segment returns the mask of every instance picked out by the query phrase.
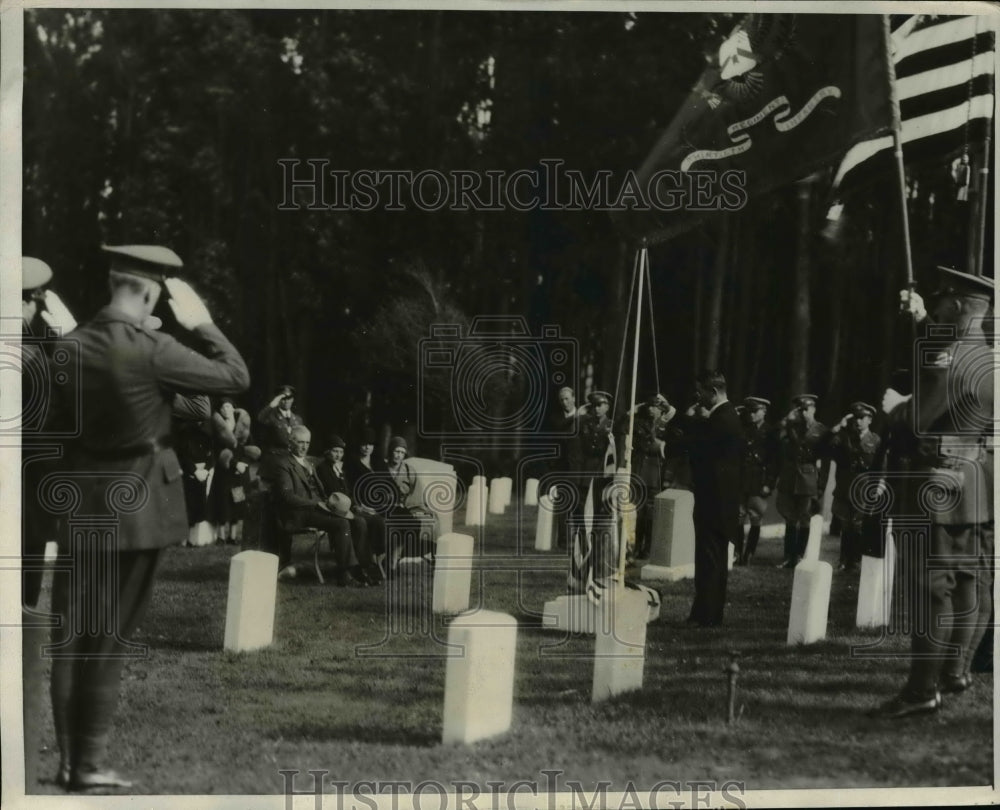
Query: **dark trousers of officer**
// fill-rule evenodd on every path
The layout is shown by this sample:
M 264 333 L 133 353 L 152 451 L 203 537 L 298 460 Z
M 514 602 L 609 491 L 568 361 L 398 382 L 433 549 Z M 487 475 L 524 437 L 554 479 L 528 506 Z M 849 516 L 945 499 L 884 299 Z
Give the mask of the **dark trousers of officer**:
M 931 524 L 929 542 L 918 537 L 901 553 L 902 571 L 909 596 L 908 603 L 911 628 L 911 657 L 909 678 L 904 693 L 911 700 L 923 700 L 933 696 L 942 677 L 952 678 L 967 674 L 974 653 L 988 625 L 992 602 L 990 587 L 993 552 L 993 532 L 984 524 L 962 525 Z
M 726 532 L 717 526 L 718 521 L 695 518 L 695 594 L 689 618 L 700 624 L 718 625 L 722 623 L 725 603 L 728 573 L 728 546 L 731 539 Z
M 61 620 L 61 626 L 53 630 L 51 693 L 55 729 L 62 760 L 60 768 L 82 773 L 104 768 L 108 739 L 118 700 L 121 672 L 126 658 L 142 651 L 127 644 L 148 607 L 159 554 L 159 549 L 135 551 L 98 551 L 79 543 L 69 554 L 60 553 L 53 579 L 53 611 Z

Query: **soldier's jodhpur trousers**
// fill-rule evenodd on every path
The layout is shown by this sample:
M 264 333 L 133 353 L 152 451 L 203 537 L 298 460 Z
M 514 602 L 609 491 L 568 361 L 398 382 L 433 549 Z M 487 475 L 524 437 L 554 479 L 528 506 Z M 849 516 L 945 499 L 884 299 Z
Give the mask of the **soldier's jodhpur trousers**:
M 911 638 L 911 656 L 909 678 L 904 691 L 909 698 L 919 700 L 933 696 L 942 678 L 955 678 L 968 673 L 972 658 L 988 626 L 992 603 L 991 580 L 994 542 L 992 524 L 953 525 L 931 524 L 929 537 L 910 536 L 908 543 L 900 539 L 899 550 Z
M 144 658 L 143 648 L 129 642 L 149 603 L 160 549 L 119 552 L 104 550 L 82 543 L 65 554 L 61 548 L 53 581 L 53 612 L 60 617 L 60 625 L 53 630 L 51 693 L 55 729 L 61 756 L 60 768 L 78 772 L 94 771 L 107 766 L 105 759 L 108 740 L 118 700 L 121 675 L 125 660 Z

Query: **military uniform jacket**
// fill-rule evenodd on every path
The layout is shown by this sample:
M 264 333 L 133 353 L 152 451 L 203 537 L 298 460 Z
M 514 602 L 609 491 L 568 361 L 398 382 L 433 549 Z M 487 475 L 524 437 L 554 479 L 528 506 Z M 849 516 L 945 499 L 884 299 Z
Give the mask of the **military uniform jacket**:
M 258 431 L 262 447 L 268 451 L 282 453 L 288 448 L 292 428 L 304 425 L 302 418 L 295 412 L 284 413 L 280 409 L 269 404 L 262 409 L 258 416 Z
M 897 488 L 901 495 L 893 513 L 931 518 L 935 524 L 964 525 L 993 521 L 992 462 L 991 450 L 994 398 L 994 355 L 981 334 L 952 342 L 933 354 L 925 352 L 925 363 L 919 370 L 913 398 L 897 406 L 888 416 L 889 425 L 900 428 L 913 439 L 914 452 L 910 468 L 914 475 L 905 477 Z M 944 495 L 939 497 L 920 490 L 933 482 Z
M 760 426 L 750 423 L 744 426 L 745 445 L 742 460 L 741 474 L 742 478 L 742 491 L 744 496 L 760 496 L 764 486 L 774 489 L 777 477 L 777 460 L 778 450 L 774 431 L 765 424 Z
M 779 434 L 779 449 L 780 457 L 777 489 L 788 495 L 816 497 L 822 494 L 825 483 L 825 470 L 821 476 L 821 472 L 817 467 L 817 461 L 821 459 L 824 438 L 828 429 L 822 423 L 815 421 L 808 427 L 802 422 L 784 422 Z
M 879 435 L 870 430 L 861 435 L 852 430 L 843 430 L 828 434 L 825 455 L 836 463 L 836 477 L 833 506 L 833 513 L 844 519 L 853 516 L 856 510 L 852 506 L 850 495 L 852 482 L 860 474 L 870 470 L 881 441 Z
M 581 454 L 580 467 L 583 471 L 593 473 L 603 473 L 605 469 L 605 461 L 611 446 L 612 423 L 607 416 L 598 417 L 595 413 L 589 411 L 579 418 L 579 441 Z
M 652 490 L 648 496 L 652 497 L 659 492 L 661 480 L 661 451 L 657 441 L 662 439 L 663 429 L 659 422 L 655 422 L 647 415 L 639 415 L 634 419 L 632 456 L 631 460 L 632 472 L 642 480 L 646 486 Z
M 193 331 L 205 347 L 202 355 L 166 334 L 143 327 L 137 320 L 109 305 L 102 309 L 92 321 L 76 329 L 71 336 L 80 350 L 80 378 L 67 384 L 60 392 L 62 409 L 79 409 L 80 437 L 67 448 L 69 467 L 88 476 L 81 486 L 83 498 L 76 513 L 98 515 L 117 514 L 118 550 L 158 549 L 184 541 L 188 530 L 180 465 L 172 444 L 172 411 L 176 394 L 236 395 L 248 389 L 250 379 L 247 367 L 236 349 L 213 324 L 202 325 Z

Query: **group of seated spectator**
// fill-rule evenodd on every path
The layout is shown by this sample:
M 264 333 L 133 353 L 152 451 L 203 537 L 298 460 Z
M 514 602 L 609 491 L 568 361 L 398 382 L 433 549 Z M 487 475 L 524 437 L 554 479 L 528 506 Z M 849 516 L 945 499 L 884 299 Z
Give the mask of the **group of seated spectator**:
M 434 515 L 406 501 L 416 488 L 416 473 L 406 461 L 408 450 L 405 440 L 395 436 L 389 443 L 389 460 L 381 460 L 374 454 L 375 438 L 369 431 L 362 435 L 355 451 L 348 454 L 346 442 L 339 436 L 330 436 L 318 458 L 309 456 L 313 436 L 293 408 L 295 391 L 291 386 L 282 386 L 268 405 L 261 410 L 257 421 L 263 445 L 259 477 L 269 494 L 276 529 L 263 544 L 279 556 L 279 579 L 294 579 L 297 570 L 291 561 L 292 539 L 296 533 L 312 529 L 326 533 L 337 564 L 336 585 L 377 585 L 396 572 L 402 555 L 428 558 L 433 563 Z

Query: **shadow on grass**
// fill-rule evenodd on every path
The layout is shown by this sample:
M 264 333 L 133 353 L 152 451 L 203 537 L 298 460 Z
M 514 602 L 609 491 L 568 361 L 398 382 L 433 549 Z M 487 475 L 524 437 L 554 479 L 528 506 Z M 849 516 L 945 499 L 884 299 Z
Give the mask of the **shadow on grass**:
M 354 743 L 367 743 L 385 745 L 389 740 L 395 745 L 404 745 L 422 748 L 427 748 L 440 744 L 441 730 L 419 730 L 402 728 L 397 725 L 385 725 L 349 724 L 341 726 L 315 722 L 303 722 L 282 726 L 276 726 L 276 731 L 287 741 L 303 740 L 313 742 L 342 741 Z

